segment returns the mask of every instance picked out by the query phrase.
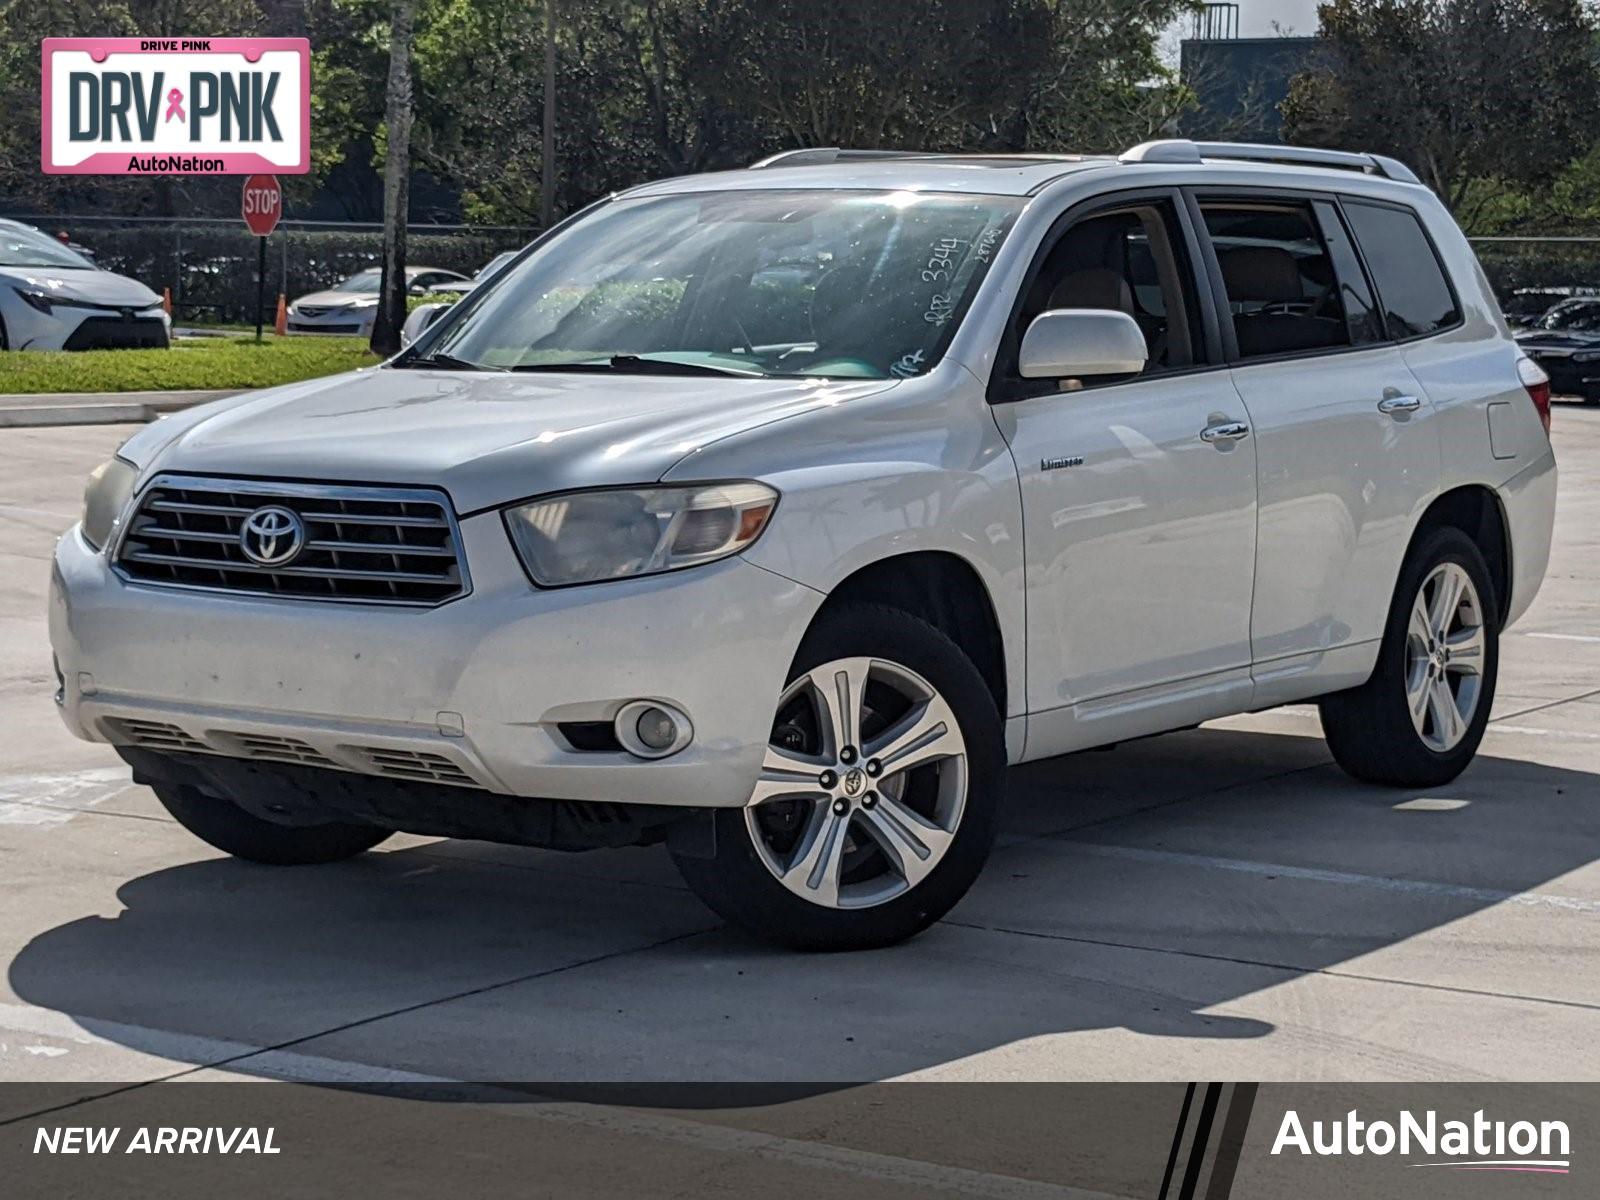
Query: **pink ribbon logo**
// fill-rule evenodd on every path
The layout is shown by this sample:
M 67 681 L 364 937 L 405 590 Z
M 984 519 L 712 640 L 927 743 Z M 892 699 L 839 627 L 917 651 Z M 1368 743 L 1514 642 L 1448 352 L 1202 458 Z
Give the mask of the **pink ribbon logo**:
M 169 122 L 175 117 L 181 121 L 186 120 L 186 115 L 182 106 L 183 94 L 181 90 L 175 87 L 168 94 L 169 105 L 165 115 L 164 121 Z

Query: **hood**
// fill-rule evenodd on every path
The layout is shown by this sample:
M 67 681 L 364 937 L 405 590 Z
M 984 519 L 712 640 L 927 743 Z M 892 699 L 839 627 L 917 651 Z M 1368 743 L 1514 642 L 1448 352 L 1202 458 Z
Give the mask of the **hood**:
M 0 270 L 0 280 L 11 286 L 38 288 L 53 297 L 113 307 L 147 308 L 160 302 L 160 296 L 144 285 L 128 277 L 101 270 L 48 268 L 44 267 L 13 267 Z
M 462 514 L 537 494 L 575 488 L 655 482 L 683 457 L 723 437 L 809 410 L 834 405 L 895 386 L 894 380 L 769 379 L 577 374 L 516 374 L 379 367 L 232 398 L 148 425 L 119 452 L 140 466 L 187 473 L 444 487 Z
M 366 300 L 376 305 L 379 299 L 378 293 L 370 292 L 348 292 L 329 289 L 301 296 L 293 302 L 293 306 L 334 307 L 353 304 L 361 300 Z

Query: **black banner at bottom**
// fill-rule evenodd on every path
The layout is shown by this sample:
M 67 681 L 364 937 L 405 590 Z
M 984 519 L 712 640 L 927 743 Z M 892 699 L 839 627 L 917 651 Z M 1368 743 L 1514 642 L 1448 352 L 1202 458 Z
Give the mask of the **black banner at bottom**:
M 1592 1085 L 1432 1085 L 895 1083 L 791 1085 L 482 1085 L 331 1086 L 284 1082 L 193 1081 L 154 1084 L 0 1085 L 0 1192 L 9 1197 L 292 1197 L 370 1193 L 387 1197 L 456 1197 L 495 1194 L 577 1197 L 805 1195 L 821 1197 L 969 1196 L 1037 1200 L 1266 1200 L 1365 1197 L 1529 1197 L 1594 1195 L 1600 1173 L 1600 1088 Z

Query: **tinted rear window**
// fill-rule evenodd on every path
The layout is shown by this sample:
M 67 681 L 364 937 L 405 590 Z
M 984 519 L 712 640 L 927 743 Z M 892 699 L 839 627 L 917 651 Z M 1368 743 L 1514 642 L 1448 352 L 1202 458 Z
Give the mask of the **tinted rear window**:
M 1346 200 L 1345 209 L 1376 286 L 1391 338 L 1400 339 L 1428 335 L 1459 323 L 1460 312 L 1437 257 L 1416 215 L 1406 210 Z

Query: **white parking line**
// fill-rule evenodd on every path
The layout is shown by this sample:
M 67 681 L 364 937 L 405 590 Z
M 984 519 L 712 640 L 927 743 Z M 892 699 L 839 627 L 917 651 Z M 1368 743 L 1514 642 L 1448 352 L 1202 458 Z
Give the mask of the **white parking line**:
M 1541 632 L 1529 632 L 1521 636 L 1541 639 L 1571 641 L 1587 643 L 1600 643 L 1600 636 Z
M 794 1167 L 834 1171 L 885 1184 L 1001 1200 L 1125 1200 L 1129 1198 L 1062 1185 L 670 1116 L 577 1102 L 543 1102 L 531 1096 L 526 1103 L 483 1105 L 486 1115 L 525 1118 L 630 1137 L 643 1137 L 711 1152 L 748 1156 Z M 70 1015 L 55 1010 L 0 1002 L 0 1032 L 49 1037 L 77 1044 L 131 1048 L 169 1060 L 291 1082 L 446 1086 L 473 1090 L 494 1085 L 388 1068 L 107 1021 L 88 1022 L 110 1036 L 92 1033 Z
M 127 767 L 111 767 L 69 773 L 10 777 L 0 777 L 0 825 L 46 826 L 63 824 L 87 809 L 111 799 L 132 786 Z
M 1382 876 L 1135 847 L 1078 841 L 1062 838 L 1026 839 L 1032 844 L 1059 845 L 1091 856 L 1166 865 L 1182 865 L 1269 877 L 1370 888 L 1405 893 L 1466 900 L 1486 904 L 1502 904 L 1594 914 L 1600 912 L 1600 901 L 1541 892 L 1513 892 L 1463 885 Z
M 1493 732 L 1511 733 L 1564 739 L 1587 740 L 1600 740 L 1600 733 L 1572 730 L 1557 730 L 1539 727 L 1532 727 L 1491 723 L 1488 727 Z

